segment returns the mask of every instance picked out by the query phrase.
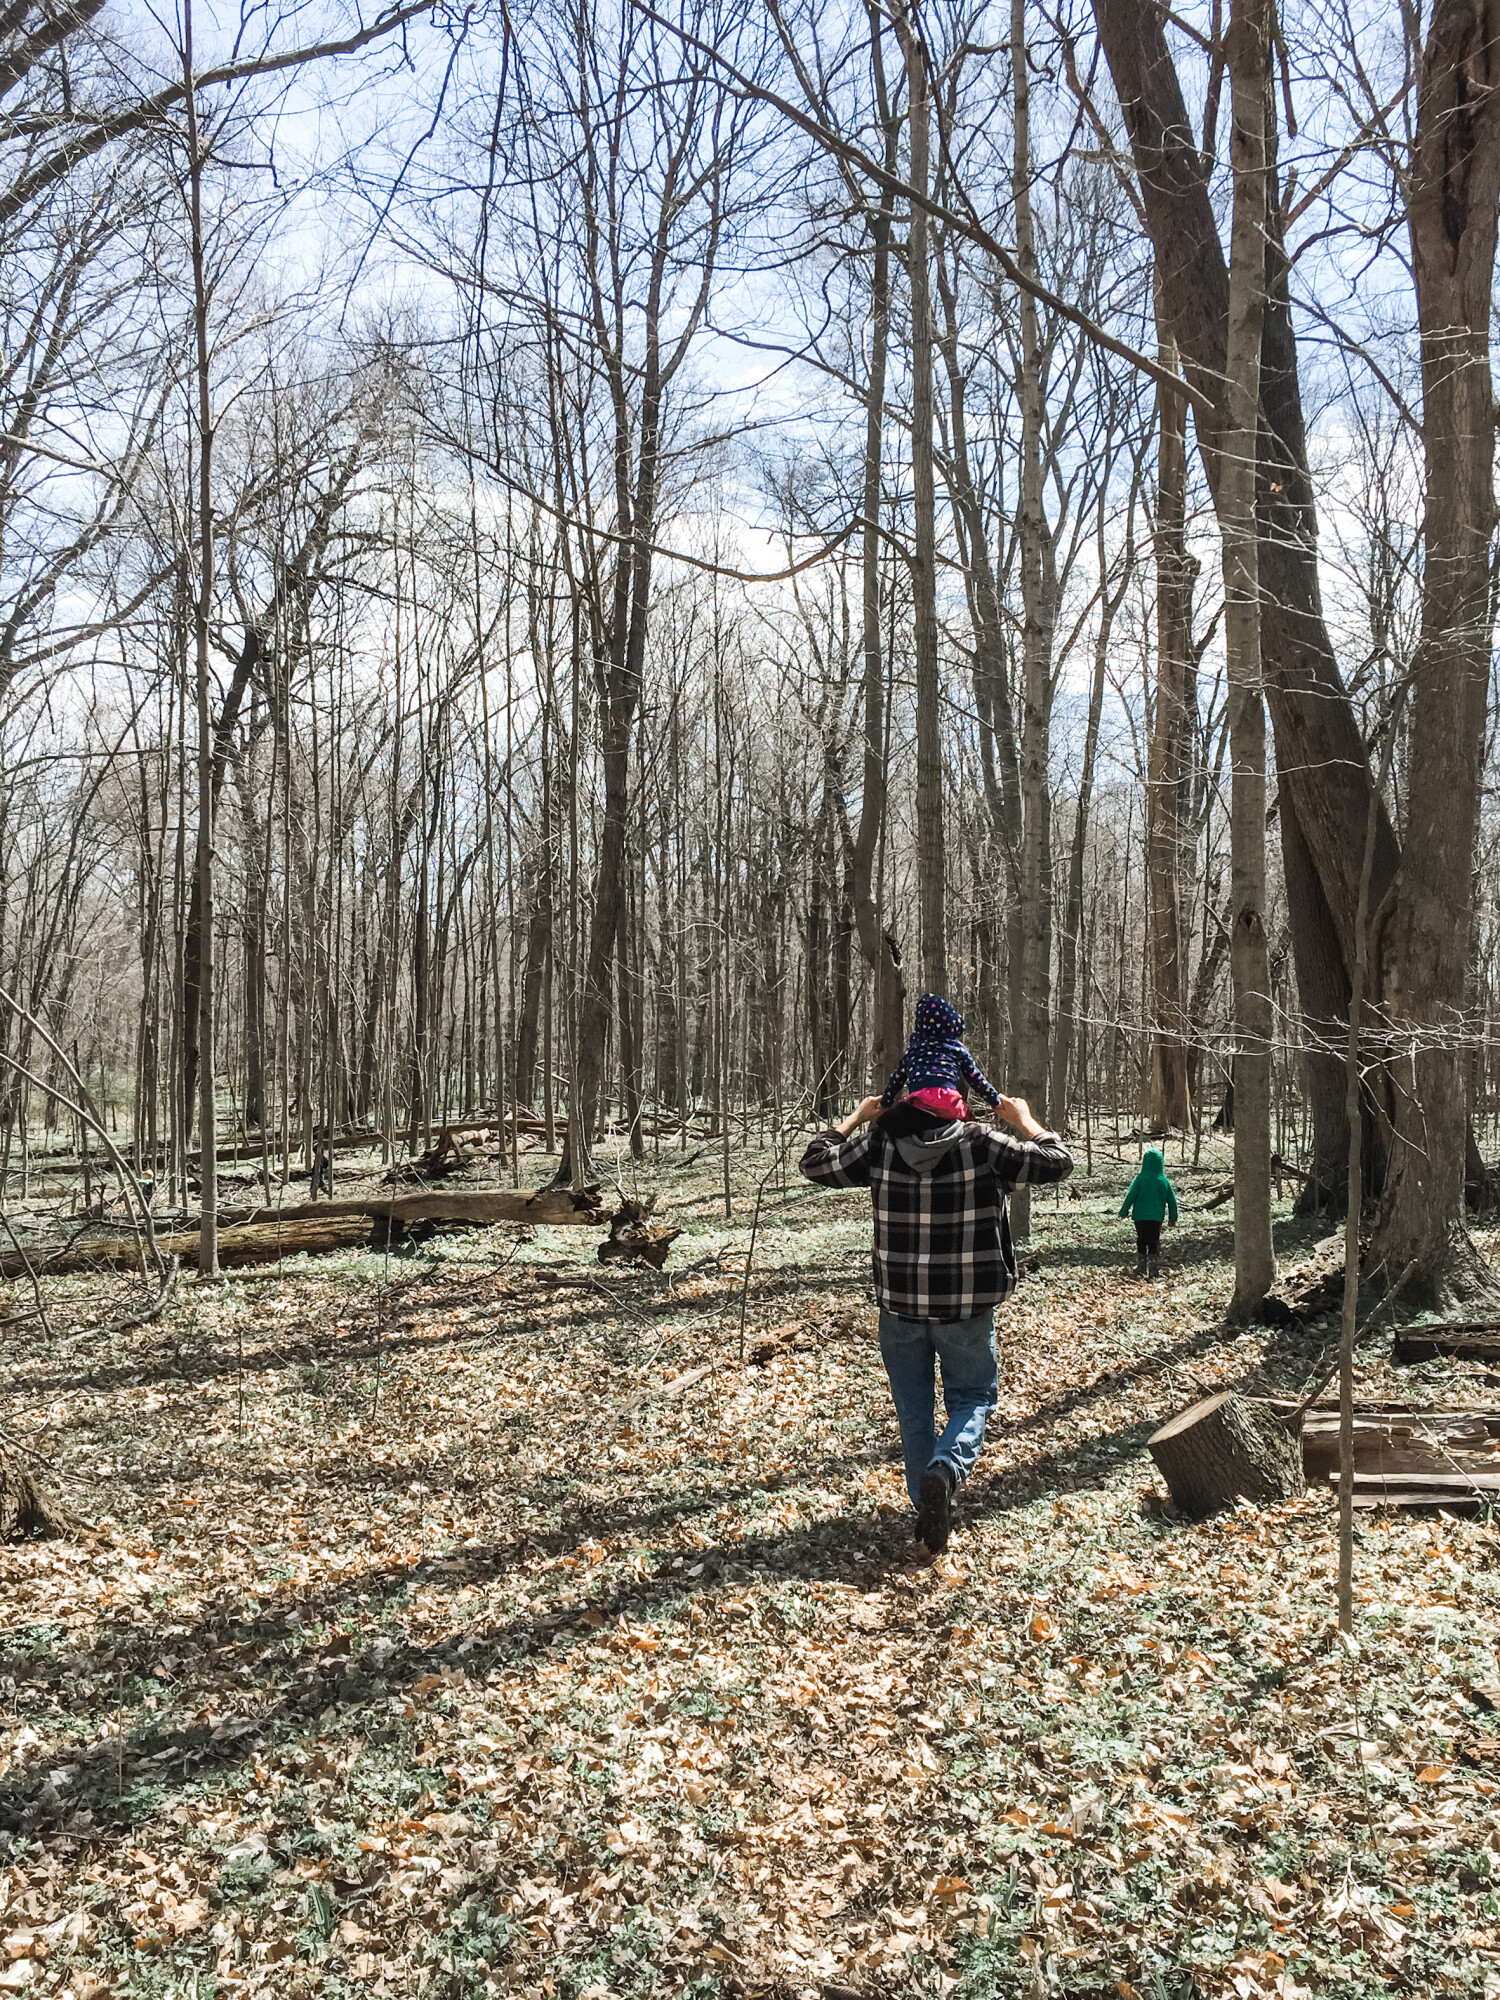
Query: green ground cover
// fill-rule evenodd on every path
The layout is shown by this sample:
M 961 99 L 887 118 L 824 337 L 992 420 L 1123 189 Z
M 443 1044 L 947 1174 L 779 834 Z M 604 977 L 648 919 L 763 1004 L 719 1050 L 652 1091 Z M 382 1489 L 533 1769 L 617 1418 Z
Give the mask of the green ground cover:
M 1037 1208 L 1028 1283 L 1001 1318 L 1002 1406 L 949 1553 L 932 1563 L 912 1544 L 868 1293 L 866 1200 L 768 1180 L 747 1293 L 743 1268 L 762 1154 L 735 1155 L 726 1218 L 718 1156 L 662 1157 L 642 1172 L 683 1231 L 665 1275 L 600 1268 L 588 1231 L 488 1232 L 403 1258 L 323 1259 L 180 1295 L 162 1324 L 121 1333 L 124 1281 L 57 1281 L 50 1344 L 32 1323 L 6 1334 L 1 1420 L 45 1458 L 56 1490 L 106 1530 L 98 1540 L 5 1548 L 0 1682 L 0 1991 L 141 1996 L 546 1994 L 552 2000 L 659 1995 L 1253 1996 L 1500 1993 L 1500 1736 L 1494 1524 L 1379 1513 L 1358 1523 L 1358 1656 L 1332 1634 L 1335 1522 L 1329 1495 L 1189 1526 L 1162 1513 L 1144 1440 L 1155 1423 L 1211 1387 L 1296 1391 L 1315 1378 L 1330 1322 L 1228 1331 L 1229 1210 L 1202 1211 L 1226 1161 L 1171 1167 L 1185 1201 L 1159 1286 L 1132 1278 L 1129 1229 L 1111 1219 L 1133 1162 L 1106 1156 Z M 1396 1371 L 1378 1335 L 1361 1370 L 1361 1397 L 1461 1404 L 1494 1395 L 1479 1370 L 1450 1363 Z M 1280 1208 L 1277 1232 L 1288 1267 L 1317 1248 Z

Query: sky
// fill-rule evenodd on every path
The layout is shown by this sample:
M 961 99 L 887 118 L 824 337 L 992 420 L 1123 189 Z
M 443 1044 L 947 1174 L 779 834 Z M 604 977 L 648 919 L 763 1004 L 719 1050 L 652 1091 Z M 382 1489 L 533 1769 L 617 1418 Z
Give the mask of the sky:
M 210 191 L 223 227 L 217 312 L 227 330 L 279 297 L 317 300 L 309 338 L 329 349 L 393 316 L 444 346 L 455 306 L 434 229 L 473 221 L 484 130 L 505 63 L 495 8 L 445 11 L 360 54 L 206 96 L 210 114 L 224 117 L 224 167 Z M 781 568 L 786 549 L 767 481 L 793 464 L 848 455 L 857 443 L 857 409 L 817 367 L 795 357 L 836 286 L 838 261 L 829 251 L 794 254 L 807 225 L 797 143 L 769 113 L 749 119 L 762 204 L 734 268 L 719 286 L 691 368 L 703 423 L 742 437 L 707 480 L 688 490 L 662 540 L 755 571 Z M 1359 633 L 1357 559 L 1366 529 L 1355 392 L 1367 412 L 1390 408 L 1356 348 L 1366 349 L 1409 397 L 1413 395 L 1410 288 L 1400 230 L 1381 232 L 1391 192 L 1384 162 L 1359 156 L 1290 223 L 1303 376 L 1320 496 L 1325 581 L 1334 623 Z M 1360 88 L 1385 105 L 1402 62 L 1396 9 L 1368 0 L 1351 12 L 1317 0 L 1296 0 L 1285 8 L 1286 60 L 1276 84 L 1297 125 L 1282 137 L 1282 167 L 1300 202 L 1316 186 L 1367 112 Z M 283 48 L 346 33 L 357 17 L 350 0 L 242 12 L 195 0 L 192 23 L 199 67 L 270 46 Z M 147 78 L 175 75 L 183 19 L 137 0 L 114 0 L 111 19 L 133 65 Z M 1050 32 L 1037 43 L 1034 113 L 1040 210 L 1044 213 L 1053 155 L 1074 129 L 1074 107 L 1061 82 Z M 819 54 L 844 102 L 864 19 L 826 5 L 786 14 L 810 64 Z M 978 116 L 965 168 L 977 206 L 1004 234 L 1006 119 Z M 1173 37 L 1195 118 L 1200 118 L 1207 69 L 1188 32 Z M 1206 603 L 1214 596 L 1215 541 L 1200 487 L 1196 527 Z M 216 387 L 220 411 L 230 408 L 242 380 L 236 350 L 225 340 Z M 992 7 L 966 19 L 971 41 L 1003 41 L 1006 10 Z M 1064 701 L 1075 705 L 1089 662 L 1086 642 L 1064 676 Z M 1005 89 L 1005 63 L 995 56 L 976 73 L 975 89 Z M 935 41 L 956 33 L 955 14 L 933 12 Z M 1187 4 L 1179 16 L 1202 32 L 1210 9 Z M 1420 499 L 1406 477 L 1397 488 L 1409 513 Z M 1359 65 L 1338 55 L 1353 34 Z M 1074 22 L 1087 25 L 1083 0 L 1073 0 Z M 1113 115 L 1101 73 L 1097 101 Z

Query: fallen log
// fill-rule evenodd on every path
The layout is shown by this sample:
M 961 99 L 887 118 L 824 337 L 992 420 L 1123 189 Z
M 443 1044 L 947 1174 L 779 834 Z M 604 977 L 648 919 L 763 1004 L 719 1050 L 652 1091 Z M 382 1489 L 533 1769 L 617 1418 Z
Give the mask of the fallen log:
M 1360 1510 L 1376 1507 L 1432 1508 L 1474 1513 L 1500 1504 L 1500 1410 L 1424 1410 L 1391 1403 L 1358 1406 L 1353 1413 L 1354 1503 Z M 1249 1413 L 1255 1435 L 1280 1450 L 1276 1431 L 1299 1443 L 1302 1469 L 1307 1485 L 1337 1487 L 1339 1475 L 1339 1415 L 1337 1407 L 1237 1398 Z M 1165 1435 L 1170 1458 L 1173 1432 L 1185 1428 L 1191 1436 L 1225 1399 L 1215 1396 L 1181 1414 L 1151 1440 L 1151 1449 L 1168 1480 L 1174 1501 L 1184 1513 L 1200 1511 L 1193 1492 L 1179 1493 L 1182 1471 L 1162 1464 L 1156 1440 Z
M 1148 1449 L 1166 1481 L 1174 1506 L 1193 1519 L 1201 1518 L 1241 1498 L 1263 1505 L 1276 1505 L 1305 1491 L 1300 1439 L 1271 1406 L 1231 1392 L 1221 1392 L 1196 1403 L 1167 1422 L 1148 1440 Z
M 293 1223 L 271 1227 L 240 1224 L 218 1230 L 218 1251 L 221 1268 L 230 1269 L 273 1263 L 295 1254 L 369 1247 L 372 1226 L 367 1218 L 332 1218 L 328 1224 Z M 74 1243 L 50 1257 L 41 1249 L 32 1251 L 32 1262 L 39 1275 L 78 1275 L 105 1268 L 136 1269 L 140 1257 L 134 1238 L 105 1238 Z M 199 1249 L 198 1230 L 157 1235 L 157 1244 L 164 1257 L 177 1257 L 190 1266 L 196 1263 Z M 0 1259 L 0 1269 L 10 1274 L 10 1256 Z
M 216 1148 L 215 1159 L 221 1163 L 256 1162 L 263 1157 L 278 1160 L 300 1152 L 303 1144 L 301 1134 L 294 1134 L 284 1156 L 280 1134 L 267 1134 L 263 1144 L 260 1137 L 244 1136 L 232 1146 Z M 313 1143 L 315 1152 L 326 1151 L 370 1150 L 379 1148 L 382 1142 L 380 1133 L 373 1130 L 349 1130 L 334 1135 L 333 1139 L 318 1138 Z
M 548 1187 L 535 1190 L 505 1189 L 462 1191 L 430 1190 L 408 1195 L 379 1194 L 351 1199 L 337 1199 L 256 1210 L 249 1219 L 253 1225 L 357 1215 L 405 1225 L 417 1222 L 445 1222 L 460 1226 L 483 1227 L 504 1223 L 563 1225 L 598 1222 L 601 1218 L 597 1187 L 578 1190 Z
M 259 1209 L 245 1222 L 219 1230 L 218 1247 L 221 1267 L 235 1269 L 274 1263 L 291 1256 L 367 1248 L 381 1249 L 406 1241 L 421 1241 L 445 1230 L 482 1228 L 504 1223 L 589 1226 L 600 1220 L 596 1191 L 547 1188 L 529 1194 L 521 1189 L 423 1194 L 297 1204 L 283 1209 Z M 41 1274 L 62 1275 L 137 1265 L 140 1253 L 134 1236 L 77 1242 L 50 1259 L 41 1247 L 30 1252 L 32 1266 Z M 157 1236 L 162 1253 L 194 1264 L 199 1250 L 197 1230 Z M 20 1275 L 24 1264 L 12 1251 L 0 1257 L 0 1276 Z
M 421 1157 L 394 1163 L 383 1178 L 386 1185 L 413 1181 L 424 1183 L 468 1171 L 480 1158 L 480 1143 L 492 1127 L 472 1124 L 461 1127 L 444 1126 L 434 1144 Z

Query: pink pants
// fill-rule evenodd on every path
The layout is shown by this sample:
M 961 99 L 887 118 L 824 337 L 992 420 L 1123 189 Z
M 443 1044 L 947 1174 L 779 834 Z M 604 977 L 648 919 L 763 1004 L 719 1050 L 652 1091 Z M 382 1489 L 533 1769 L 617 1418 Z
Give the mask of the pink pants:
M 964 1119 L 967 1115 L 967 1105 L 964 1096 L 955 1089 L 933 1087 L 920 1089 L 910 1094 L 910 1101 L 927 1111 L 951 1119 Z

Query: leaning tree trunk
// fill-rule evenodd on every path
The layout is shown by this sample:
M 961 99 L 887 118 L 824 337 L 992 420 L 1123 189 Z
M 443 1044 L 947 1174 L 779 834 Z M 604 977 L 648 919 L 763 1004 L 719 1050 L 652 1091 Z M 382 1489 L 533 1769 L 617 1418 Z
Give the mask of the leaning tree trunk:
M 1496 512 L 1493 472 L 1495 405 L 1489 351 L 1500 185 L 1500 0 L 1437 0 L 1422 67 L 1408 216 L 1420 334 L 1426 493 L 1422 626 L 1413 672 L 1407 784 L 1409 821 L 1392 906 L 1382 932 L 1383 989 L 1391 1058 L 1387 1070 L 1395 1144 L 1371 1260 L 1384 1263 L 1388 1283 L 1412 1266 L 1411 1291 L 1424 1305 L 1489 1283 L 1463 1227 L 1467 1102 L 1462 1032 L 1483 762 L 1492 619 L 1491 564 Z
M 1371 783 L 1363 740 L 1324 619 L 1318 575 L 1315 507 L 1308 464 L 1286 270 L 1274 202 L 1265 236 L 1268 282 L 1260 388 L 1265 422 L 1260 434 L 1262 543 L 1259 553 L 1266 691 L 1275 728 L 1283 847 L 1296 969 L 1305 1016 L 1323 1024 L 1329 1051 L 1338 1048 L 1338 1023 L 1346 1017 L 1358 890 Z M 1094 17 L 1128 132 L 1154 257 L 1161 315 L 1177 343 L 1185 376 L 1218 410 L 1195 409 L 1195 430 L 1211 489 L 1231 459 L 1220 436 L 1230 286 L 1211 191 L 1213 159 L 1199 150 L 1155 0 L 1093 0 Z M 1340 1064 L 1333 1053 L 1311 1075 L 1316 1154 L 1330 1182 L 1340 1177 L 1345 1148 Z M 1394 875 L 1399 852 L 1387 812 L 1378 806 L 1374 888 L 1377 902 Z M 1306 892 L 1290 892 L 1295 873 Z
M 1226 671 L 1232 776 L 1231 827 L 1231 965 L 1235 1026 L 1235 1289 L 1230 1312 L 1247 1317 L 1258 1308 L 1276 1277 L 1271 1225 L 1270 1112 L 1272 1014 L 1265 915 L 1265 713 L 1262 689 L 1258 545 L 1255 498 L 1260 362 L 1264 297 L 1266 193 L 1265 104 L 1269 42 L 1269 0 L 1235 0 L 1227 47 L 1234 113 L 1231 148 L 1234 185 L 1223 445 L 1217 501 L 1223 548 Z

